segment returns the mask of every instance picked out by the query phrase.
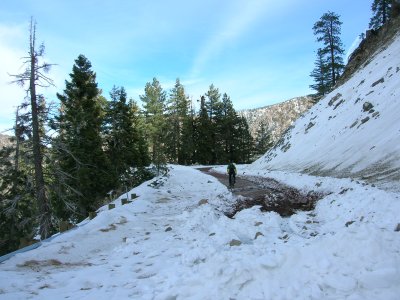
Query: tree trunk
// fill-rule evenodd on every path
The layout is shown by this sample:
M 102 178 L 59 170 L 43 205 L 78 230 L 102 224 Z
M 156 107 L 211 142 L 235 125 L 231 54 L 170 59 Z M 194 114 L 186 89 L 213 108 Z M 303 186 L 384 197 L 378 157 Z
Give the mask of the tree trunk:
M 336 82 L 335 64 L 334 50 L 333 39 L 333 24 L 331 20 L 330 25 L 330 31 L 329 35 L 330 39 L 330 43 L 331 61 L 332 81 L 332 87 L 335 86 Z
M 18 127 L 19 111 L 19 106 L 17 106 L 16 116 L 15 129 L 16 144 L 15 157 L 15 171 L 18 172 L 19 170 L 19 159 L 20 139 L 20 135 Z
M 35 79 L 36 81 L 36 67 L 37 59 L 35 51 L 35 27 L 31 22 L 30 56 L 30 87 L 29 87 L 31 102 L 32 126 L 32 138 L 35 174 L 35 182 L 36 196 L 40 217 L 39 221 L 40 223 L 40 231 L 41 239 L 44 239 L 48 237 L 50 233 L 51 220 L 50 209 L 46 195 L 45 186 L 42 163 L 42 157 L 39 130 L 39 123 L 37 101 Z

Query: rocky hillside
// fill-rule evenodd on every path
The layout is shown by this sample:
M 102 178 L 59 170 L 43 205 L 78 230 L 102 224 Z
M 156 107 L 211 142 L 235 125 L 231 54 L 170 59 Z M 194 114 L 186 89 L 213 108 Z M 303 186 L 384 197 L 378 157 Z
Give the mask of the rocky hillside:
M 282 135 L 293 123 L 296 119 L 313 105 L 313 99 L 309 96 L 304 97 L 297 97 L 281 103 L 277 104 L 254 109 L 243 110 L 238 113 L 242 116 L 245 117 L 249 125 L 250 131 L 254 139 L 257 135 L 257 131 L 264 121 L 267 127 L 271 132 L 272 138 L 275 143 Z
M 306 173 L 319 176 L 346 177 L 361 179 L 390 190 L 400 190 L 400 140 L 399 127 L 400 105 L 400 34 L 397 26 L 397 33 L 374 52 L 370 54 L 370 58 L 355 71 L 349 79 L 323 98 L 302 117 L 296 121 L 292 129 L 288 131 L 275 147 L 254 163 L 254 168 Z
M 11 144 L 11 141 L 10 136 L 6 135 L 0 134 L 0 149 Z

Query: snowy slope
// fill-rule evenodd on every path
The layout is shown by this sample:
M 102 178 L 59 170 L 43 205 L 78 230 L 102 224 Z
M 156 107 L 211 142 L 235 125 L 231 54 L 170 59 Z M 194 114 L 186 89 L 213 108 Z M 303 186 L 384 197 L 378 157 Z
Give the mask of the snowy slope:
M 269 175 L 301 189 L 323 192 L 329 194 L 317 204 L 315 211 L 298 213 L 285 219 L 273 212 L 263 213 L 256 207 L 241 211 L 231 220 L 221 212 L 236 198 L 214 178 L 187 167 L 174 166 L 167 178 L 153 180 L 129 192 L 140 195 L 133 203 L 122 206 L 116 200 L 117 206 L 113 211 L 102 207 L 95 219 L 83 222 L 75 229 L 60 235 L 36 249 L 15 256 L 0 264 L 0 299 L 107 299 L 347 299 L 374 299 L 396 300 L 400 292 L 400 232 L 394 231 L 399 221 L 400 202 L 397 195 L 363 184 L 344 179 L 321 178 L 277 172 Z
M 254 163 L 253 168 L 258 169 L 284 170 L 326 176 L 362 178 L 383 187 L 400 191 L 399 181 L 400 177 L 400 38 L 398 34 L 394 41 L 345 83 L 326 96 L 305 115 L 294 124 L 294 128 L 287 134 L 278 146 Z

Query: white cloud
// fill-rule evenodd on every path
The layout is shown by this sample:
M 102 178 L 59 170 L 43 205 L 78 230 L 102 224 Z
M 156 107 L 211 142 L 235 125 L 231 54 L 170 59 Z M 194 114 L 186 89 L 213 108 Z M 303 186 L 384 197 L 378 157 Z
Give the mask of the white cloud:
M 266 0 L 255 0 L 243 2 L 243 1 L 230 2 L 231 8 L 226 17 L 221 20 L 221 27 L 216 30 L 200 50 L 194 61 L 191 72 L 191 77 L 197 77 L 211 58 L 218 56 L 223 50 L 226 45 L 232 43 L 245 33 L 253 24 L 256 21 L 266 12 L 266 9 L 272 5 L 272 1 Z
M 23 62 L 20 58 L 27 54 L 22 49 L 23 42 L 22 41 L 26 39 L 24 28 L 23 26 L 8 26 L 0 25 L 0 63 L 1 67 L 0 76 L 0 133 L 7 129 L 12 128 L 15 117 L 16 108 L 23 100 L 26 94 L 24 89 L 15 84 L 9 83 L 14 79 L 8 75 L 10 74 L 17 74 L 23 71 L 21 67 Z

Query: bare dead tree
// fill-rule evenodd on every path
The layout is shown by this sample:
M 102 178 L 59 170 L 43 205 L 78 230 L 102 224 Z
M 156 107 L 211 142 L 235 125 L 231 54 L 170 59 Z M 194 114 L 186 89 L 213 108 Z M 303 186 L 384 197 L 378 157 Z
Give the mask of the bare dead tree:
M 46 192 L 43 170 L 43 156 L 41 142 L 39 118 L 38 105 L 37 87 L 48 87 L 54 85 L 53 80 L 45 75 L 50 70 L 51 64 L 39 61 L 44 54 L 44 46 L 43 42 L 37 49 L 36 42 L 36 23 L 32 17 L 30 24 L 30 35 L 28 56 L 23 58 L 24 60 L 25 71 L 23 73 L 15 75 L 9 75 L 16 79 L 12 82 L 23 86 L 29 82 L 29 86 L 26 91 L 30 98 L 32 126 L 32 148 L 34 161 L 36 201 L 38 206 L 39 214 L 40 234 L 42 239 L 49 237 L 51 225 L 51 210 Z

